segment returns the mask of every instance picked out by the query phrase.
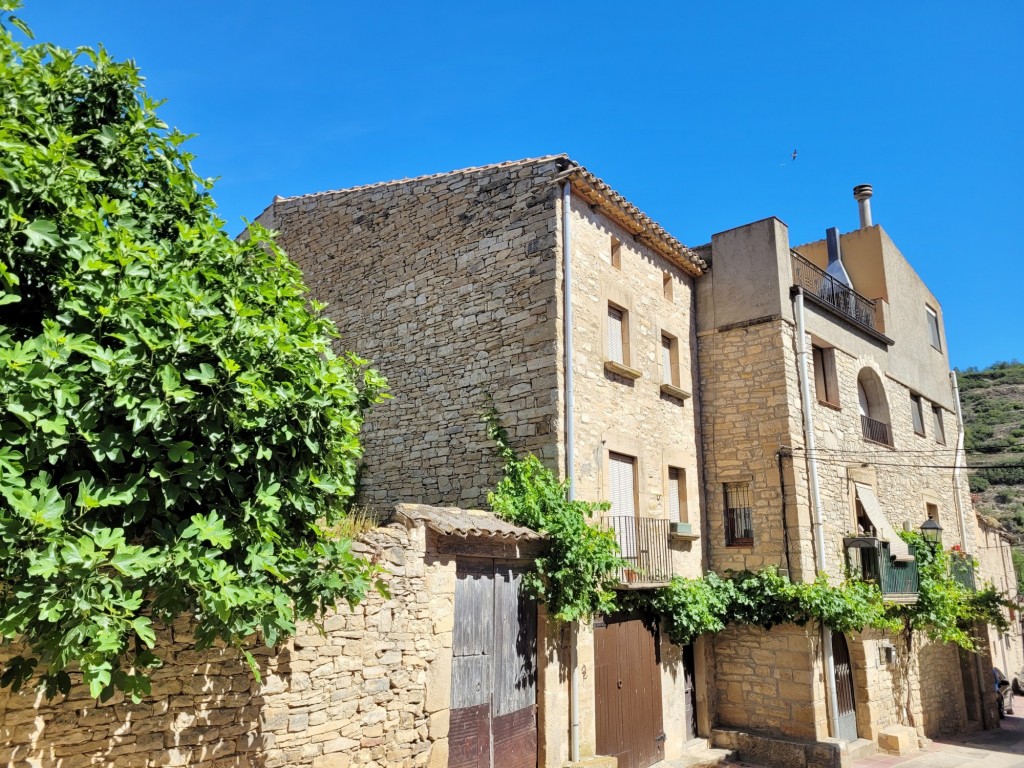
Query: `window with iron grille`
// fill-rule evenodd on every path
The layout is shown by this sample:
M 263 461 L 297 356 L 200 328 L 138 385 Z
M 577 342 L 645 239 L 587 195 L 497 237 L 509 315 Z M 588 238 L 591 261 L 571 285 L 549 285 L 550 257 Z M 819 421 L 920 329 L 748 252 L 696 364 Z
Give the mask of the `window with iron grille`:
M 753 537 L 752 500 L 749 482 L 724 483 L 726 542 L 726 546 L 753 546 Z

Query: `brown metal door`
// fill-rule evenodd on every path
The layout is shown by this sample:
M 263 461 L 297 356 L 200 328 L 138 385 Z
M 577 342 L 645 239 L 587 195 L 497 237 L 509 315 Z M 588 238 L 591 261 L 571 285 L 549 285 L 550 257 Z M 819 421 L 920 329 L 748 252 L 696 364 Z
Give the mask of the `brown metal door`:
M 619 768 L 645 768 L 663 759 L 665 737 L 662 726 L 661 685 L 657 630 L 639 619 L 619 616 L 596 621 L 594 631 L 595 653 L 596 737 L 598 754 L 617 757 Z
M 851 742 L 858 738 L 857 731 L 856 714 L 851 662 L 847 642 L 844 635 L 836 632 L 833 636 L 833 658 L 837 690 L 836 737 Z
M 452 672 L 451 713 L 449 732 L 449 768 L 535 768 L 537 750 L 536 703 L 536 604 L 520 594 L 523 566 L 505 562 L 468 558 L 457 562 Z

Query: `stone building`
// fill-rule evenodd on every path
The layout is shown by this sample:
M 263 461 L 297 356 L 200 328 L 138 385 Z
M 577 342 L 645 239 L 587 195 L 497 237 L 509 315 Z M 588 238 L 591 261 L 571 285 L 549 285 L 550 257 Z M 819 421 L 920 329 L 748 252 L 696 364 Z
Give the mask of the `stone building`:
M 602 524 L 615 530 L 630 567 L 621 574 L 624 588 L 646 588 L 666 583 L 673 574 L 702 574 L 700 462 L 693 392 L 695 364 L 694 283 L 704 270 L 703 261 L 595 175 L 560 155 L 285 199 L 277 198 L 258 221 L 280 233 L 278 241 L 301 267 L 312 290 L 342 331 L 342 345 L 367 358 L 389 379 L 394 400 L 376 408 L 364 429 L 366 463 L 361 476 L 362 500 L 380 506 L 400 501 L 479 507 L 501 477 L 501 464 L 480 417 L 493 407 L 519 451 L 535 453 L 562 477 L 572 478 L 571 492 L 581 499 L 612 501 Z M 627 616 L 605 616 L 593 626 L 551 628 L 540 613 L 538 716 L 540 764 L 550 767 L 591 754 L 616 754 L 623 768 L 679 755 L 698 727 L 709 729 L 703 648 L 676 648 L 641 620 Z M 633 687 L 615 685 L 625 675 L 645 680 L 640 701 Z M 454 741 L 479 739 L 478 724 L 469 723 Z M 463 571 L 469 584 L 475 561 L 466 555 Z
M 776 566 L 796 580 L 811 581 L 821 572 L 836 580 L 846 573 L 878 581 L 889 601 L 914 601 L 917 589 L 915 555 L 897 535 L 903 529 L 941 530 L 942 543 L 985 561 L 963 470 L 962 429 L 946 347 L 941 307 L 882 228 L 870 222 L 870 187 L 858 187 L 855 193 L 861 203 L 861 228 L 843 235 L 831 229 L 823 240 L 791 248 L 786 224 L 773 217 L 715 235 L 709 245 L 695 249 L 710 267 L 697 286 L 698 353 L 707 529 L 704 543 L 709 567 L 718 571 Z M 733 628 L 716 636 L 713 645 L 716 736 L 725 745 L 747 737 L 753 757 L 759 740 L 847 741 L 849 755 L 945 734 L 991 723 L 990 671 L 952 646 L 928 643 L 903 660 L 892 638 L 871 631 L 847 637 L 789 626 L 767 631 Z M 1013 572 L 983 567 L 982 577 Z

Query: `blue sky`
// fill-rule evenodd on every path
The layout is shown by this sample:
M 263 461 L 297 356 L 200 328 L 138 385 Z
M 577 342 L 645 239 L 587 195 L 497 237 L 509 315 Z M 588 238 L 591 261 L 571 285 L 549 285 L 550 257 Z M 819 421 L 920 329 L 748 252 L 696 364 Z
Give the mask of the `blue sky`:
M 1024 249 L 1018 229 L 1024 204 L 1024 3 L 902 2 L 501 3 L 177 2 L 30 0 L 20 13 L 41 39 L 70 47 L 101 42 L 118 57 L 136 59 L 153 95 L 168 100 L 161 114 L 168 123 L 199 136 L 191 143 L 200 174 L 221 177 L 215 195 L 230 232 L 241 230 L 240 216 L 255 217 L 276 194 L 292 195 L 563 151 L 593 170 L 690 246 L 707 242 L 713 233 L 774 214 L 790 225 L 792 244 L 821 238 L 828 225 L 847 231 L 858 226 L 852 185 L 873 183 L 875 222 L 882 224 L 943 304 L 952 362 L 960 368 L 1024 356 L 1021 316 Z

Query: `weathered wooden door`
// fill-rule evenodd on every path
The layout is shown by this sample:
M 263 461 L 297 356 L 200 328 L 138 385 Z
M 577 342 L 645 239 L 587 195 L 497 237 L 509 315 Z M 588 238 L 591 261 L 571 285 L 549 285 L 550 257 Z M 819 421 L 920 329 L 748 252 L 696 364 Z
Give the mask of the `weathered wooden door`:
M 536 698 L 536 604 L 520 593 L 523 565 L 487 559 L 466 558 L 458 560 L 455 600 L 449 757 L 449 768 L 535 768 L 537 755 Z
M 692 644 L 683 646 L 683 664 L 685 705 L 684 738 L 686 742 L 697 737 L 696 718 L 696 700 L 695 677 L 694 648 Z
M 832 638 L 833 648 L 833 659 L 836 681 L 838 710 L 836 714 L 836 737 L 851 742 L 858 739 L 852 668 L 848 646 L 844 635 L 840 633 L 834 633 Z
M 594 636 L 595 649 L 596 743 L 598 754 L 618 757 L 618 768 L 645 768 L 663 759 L 665 737 L 662 725 L 661 677 L 657 630 L 639 619 L 622 616 L 595 621 Z

